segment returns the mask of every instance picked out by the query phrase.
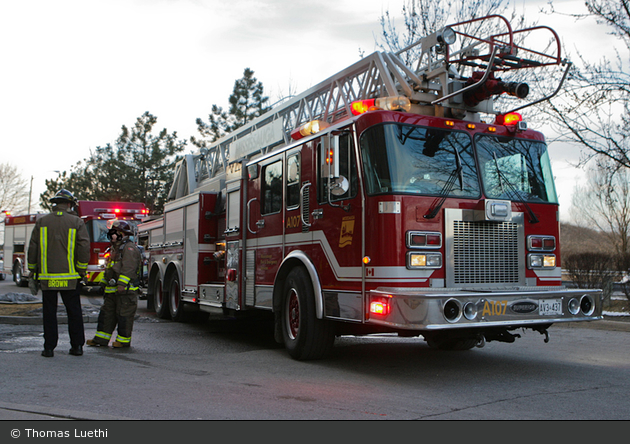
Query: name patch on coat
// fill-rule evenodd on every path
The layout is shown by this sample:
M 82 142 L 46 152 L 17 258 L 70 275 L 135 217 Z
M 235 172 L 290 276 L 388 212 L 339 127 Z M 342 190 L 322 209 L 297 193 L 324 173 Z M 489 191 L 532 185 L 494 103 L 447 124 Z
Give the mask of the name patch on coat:
M 51 288 L 63 288 L 68 287 L 68 281 L 66 280 L 49 280 L 48 283 L 48 287 Z

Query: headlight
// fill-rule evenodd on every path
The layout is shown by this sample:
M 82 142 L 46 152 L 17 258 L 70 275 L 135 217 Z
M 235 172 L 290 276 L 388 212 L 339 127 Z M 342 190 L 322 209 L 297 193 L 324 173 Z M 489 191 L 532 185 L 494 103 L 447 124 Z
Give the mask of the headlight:
M 407 267 L 411 269 L 416 268 L 442 268 L 442 258 L 441 253 L 430 253 L 412 252 L 407 253 Z
M 556 267 L 556 259 L 555 255 L 543 254 L 528 254 L 528 269 L 547 269 Z

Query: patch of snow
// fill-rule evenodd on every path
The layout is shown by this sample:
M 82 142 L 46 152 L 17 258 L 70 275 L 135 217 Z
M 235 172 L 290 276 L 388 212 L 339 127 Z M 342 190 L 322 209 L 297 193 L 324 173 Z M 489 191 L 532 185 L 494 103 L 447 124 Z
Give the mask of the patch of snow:
M 40 298 L 37 297 L 30 294 L 22 293 L 12 293 L 14 292 L 0 295 L 0 301 L 7 302 L 25 302 L 40 301 Z

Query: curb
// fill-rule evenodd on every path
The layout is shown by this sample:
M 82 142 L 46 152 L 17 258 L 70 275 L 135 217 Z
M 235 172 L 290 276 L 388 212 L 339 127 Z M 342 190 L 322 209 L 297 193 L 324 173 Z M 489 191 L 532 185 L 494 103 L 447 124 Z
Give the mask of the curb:
M 27 325 L 41 325 L 43 321 L 43 316 L 0 316 L 0 324 Z M 98 315 L 84 315 L 83 320 L 84 324 L 91 323 L 97 323 Z M 57 318 L 58 324 L 67 324 L 68 320 L 67 316 L 58 316 Z

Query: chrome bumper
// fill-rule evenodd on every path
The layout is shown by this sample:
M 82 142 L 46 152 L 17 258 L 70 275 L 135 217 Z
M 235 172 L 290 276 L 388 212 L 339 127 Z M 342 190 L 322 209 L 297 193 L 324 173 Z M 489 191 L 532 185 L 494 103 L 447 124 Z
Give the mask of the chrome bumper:
M 524 289 L 500 291 L 472 291 L 468 290 L 454 291 L 416 291 L 406 288 L 382 288 L 368 292 L 368 324 L 376 324 L 404 330 L 441 330 L 465 328 L 484 328 L 493 327 L 516 328 L 563 322 L 602 320 L 602 290 L 592 290 L 567 289 L 560 287 L 529 288 Z M 379 304 L 388 303 L 384 314 L 376 314 L 370 311 L 373 302 Z

